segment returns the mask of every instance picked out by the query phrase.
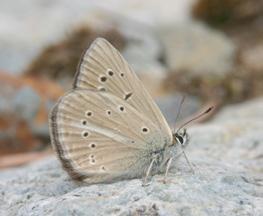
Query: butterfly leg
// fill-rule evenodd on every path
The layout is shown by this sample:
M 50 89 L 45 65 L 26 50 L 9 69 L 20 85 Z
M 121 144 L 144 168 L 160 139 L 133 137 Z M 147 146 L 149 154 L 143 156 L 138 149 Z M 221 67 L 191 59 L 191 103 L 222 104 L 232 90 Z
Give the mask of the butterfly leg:
M 172 157 L 168 159 L 167 163 L 166 170 L 163 182 L 164 182 L 165 185 L 167 182 L 167 178 L 169 170 L 170 167 L 173 159 Z
M 151 162 L 147 170 L 145 178 L 144 178 L 142 186 L 147 186 L 150 184 L 148 183 L 147 182 L 148 176 L 149 176 L 152 169 L 154 163 L 156 159 L 154 158 Z
M 194 174 L 195 172 L 193 166 L 187 157 L 184 151 L 182 152 L 190 168 L 192 173 Z

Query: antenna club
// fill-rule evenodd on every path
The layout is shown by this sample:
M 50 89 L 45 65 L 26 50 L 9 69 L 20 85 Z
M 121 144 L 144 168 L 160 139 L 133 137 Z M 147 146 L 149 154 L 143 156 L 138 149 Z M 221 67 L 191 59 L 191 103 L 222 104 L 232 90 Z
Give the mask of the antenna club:
M 195 120 L 200 118 L 205 115 L 209 112 L 215 107 L 212 106 L 210 107 L 204 112 L 189 120 L 180 126 L 177 130 L 177 133 L 179 131 L 185 126 L 191 122 Z
M 209 107 L 204 113 L 206 113 L 204 114 L 209 113 L 213 108 L 214 110 L 214 106 Z

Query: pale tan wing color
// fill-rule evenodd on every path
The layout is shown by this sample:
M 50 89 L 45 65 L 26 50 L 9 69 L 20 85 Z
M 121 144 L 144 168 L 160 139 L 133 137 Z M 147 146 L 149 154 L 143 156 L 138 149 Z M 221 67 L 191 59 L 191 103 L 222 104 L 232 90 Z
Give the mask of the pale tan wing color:
M 144 115 L 160 128 L 164 137 L 172 142 L 172 133 L 166 121 L 161 112 L 135 73 L 131 69 L 126 61 L 121 55 L 109 42 L 102 38 L 97 38 L 83 56 L 80 62 L 77 74 L 76 75 L 74 84 L 74 88 L 81 88 L 105 91 L 109 92 L 118 97 L 124 100 L 138 111 Z
M 61 98 L 57 105 L 53 108 L 50 118 L 50 130 L 52 143 L 58 154 L 64 167 L 74 179 L 84 180 L 88 183 L 109 182 L 117 180 L 141 177 L 152 160 L 151 154 L 155 151 L 162 150 L 169 140 L 166 140 L 159 127 L 138 111 L 124 100 L 106 92 L 101 92 L 83 89 L 75 89 Z

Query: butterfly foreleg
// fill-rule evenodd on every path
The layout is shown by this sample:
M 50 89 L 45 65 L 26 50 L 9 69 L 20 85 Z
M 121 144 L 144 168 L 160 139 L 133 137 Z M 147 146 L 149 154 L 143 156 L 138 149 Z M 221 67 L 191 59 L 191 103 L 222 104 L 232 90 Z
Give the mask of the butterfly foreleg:
M 149 176 L 152 169 L 153 165 L 156 160 L 156 158 L 152 159 L 152 160 L 146 172 L 145 178 L 144 178 L 142 186 L 148 186 L 149 184 L 149 182 L 147 182 L 148 176 Z
M 165 185 L 167 181 L 167 177 L 168 175 L 169 169 L 171 165 L 173 158 L 172 157 L 168 159 L 167 163 L 166 170 L 163 182 Z

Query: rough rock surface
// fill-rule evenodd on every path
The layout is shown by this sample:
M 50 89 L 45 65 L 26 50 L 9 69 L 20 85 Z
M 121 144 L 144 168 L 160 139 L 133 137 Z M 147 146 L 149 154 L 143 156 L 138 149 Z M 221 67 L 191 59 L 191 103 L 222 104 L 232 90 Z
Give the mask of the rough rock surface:
M 135 215 L 184 215 L 188 216 L 195 215 L 245 215 L 258 216 L 263 215 L 263 132 L 263 113 L 263 98 L 256 100 L 225 108 L 209 123 L 194 126 L 189 129 L 191 140 L 186 152 L 189 158 L 195 166 L 195 174 L 191 173 L 188 166 L 182 158 L 174 163 L 175 167 L 171 171 L 167 184 L 161 183 L 163 175 L 157 175 L 152 178 L 151 183 L 148 187 L 141 187 L 141 180 L 137 179 L 104 185 L 79 186 L 69 179 L 66 174 L 61 168 L 54 156 L 28 166 L 0 172 L 0 215 Z

